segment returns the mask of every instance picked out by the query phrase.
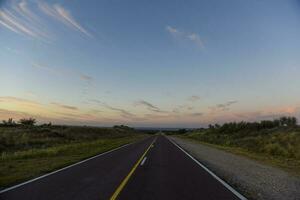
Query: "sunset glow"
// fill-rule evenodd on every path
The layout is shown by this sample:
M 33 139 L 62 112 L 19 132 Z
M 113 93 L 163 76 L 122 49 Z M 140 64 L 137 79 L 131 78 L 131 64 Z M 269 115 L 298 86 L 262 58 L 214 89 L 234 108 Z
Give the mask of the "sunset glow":
M 242 1 L 238 0 L 222 1 L 129 1 L 100 1 L 96 0 L 84 1 L 77 0 L 69 1 L 13 0 L 0 2 L 0 120 L 12 117 L 16 120 L 25 117 L 34 117 L 41 123 L 47 123 L 102 126 L 122 124 L 138 127 L 197 127 L 206 126 L 210 123 L 222 123 L 227 121 L 256 120 L 271 119 L 284 115 L 300 116 L 300 36 L 300 2 L 294 0 L 280 1 Z

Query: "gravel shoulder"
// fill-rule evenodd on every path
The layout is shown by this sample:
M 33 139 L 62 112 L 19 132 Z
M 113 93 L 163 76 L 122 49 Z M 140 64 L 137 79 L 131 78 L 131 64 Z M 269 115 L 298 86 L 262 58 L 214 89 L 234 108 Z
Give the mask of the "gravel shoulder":
M 194 141 L 171 136 L 168 137 L 187 151 L 221 178 L 223 179 L 239 191 L 250 199 L 279 200 L 285 199 L 286 200 L 293 200 L 300 199 L 300 178 L 293 176 L 282 170 L 274 167 L 265 165 L 253 160 L 208 146 L 199 143 L 195 141 Z

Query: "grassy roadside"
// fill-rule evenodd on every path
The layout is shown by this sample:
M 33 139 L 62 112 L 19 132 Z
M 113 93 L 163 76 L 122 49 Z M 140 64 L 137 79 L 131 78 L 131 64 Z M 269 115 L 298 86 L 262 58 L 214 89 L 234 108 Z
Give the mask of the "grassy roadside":
M 55 170 L 103 152 L 116 148 L 125 144 L 137 141 L 145 137 L 145 135 L 136 132 L 132 130 L 124 130 L 123 128 L 109 129 L 73 127 L 67 127 L 63 128 L 59 127 L 49 128 L 46 130 L 40 128 L 28 129 L 18 128 L 0 129 L 0 143 L 2 146 L 0 161 L 0 188 L 8 187 L 12 185 L 41 175 Z M 22 141 L 22 137 L 25 142 L 24 144 Z
M 271 166 L 280 168 L 292 175 L 299 176 L 300 178 L 300 160 L 296 159 L 292 159 L 283 157 L 273 156 L 267 155 L 263 153 L 256 153 L 242 148 L 229 146 L 215 144 L 202 141 L 196 138 L 191 137 L 187 135 L 174 135 L 177 137 L 194 142 L 214 148 L 221 150 L 238 155 L 246 157 L 250 159 L 255 160 L 263 164 L 269 165 Z

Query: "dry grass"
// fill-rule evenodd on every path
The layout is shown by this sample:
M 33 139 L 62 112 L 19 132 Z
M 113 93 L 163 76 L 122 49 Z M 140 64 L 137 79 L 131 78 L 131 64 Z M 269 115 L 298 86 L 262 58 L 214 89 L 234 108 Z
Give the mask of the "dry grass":
M 146 136 L 131 129 L 107 128 L 75 127 L 64 127 L 59 126 L 55 127 L 50 127 L 46 128 L 40 127 L 25 128 L 15 127 L 0 127 L 0 144 L 1 148 L 0 155 L 0 187 L 4 187 L 12 185 L 43 174 L 68 165 L 81 160 L 115 148 L 128 143 L 133 142 L 145 137 Z

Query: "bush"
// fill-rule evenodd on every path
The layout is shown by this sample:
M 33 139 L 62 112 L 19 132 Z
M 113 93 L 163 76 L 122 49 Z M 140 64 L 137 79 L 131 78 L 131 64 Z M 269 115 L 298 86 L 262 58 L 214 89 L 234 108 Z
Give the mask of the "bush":
M 15 120 L 14 122 L 12 118 L 10 118 L 6 121 L 7 120 L 2 120 L 3 123 L 2 126 L 9 127 L 17 126 L 16 125 Z
M 270 120 L 266 120 L 259 122 L 235 122 L 225 123 L 222 125 L 211 125 L 206 129 L 201 129 L 195 130 L 191 133 L 185 135 L 188 137 L 205 142 L 218 145 L 237 148 L 240 148 L 249 152 L 272 157 L 279 157 L 289 159 L 293 159 L 300 160 L 300 127 L 297 126 L 297 119 L 294 117 L 281 117 L 280 119 Z
M 20 119 L 19 122 L 21 125 L 28 126 L 34 126 L 36 122 L 36 119 L 32 118 L 27 118 L 29 119 L 24 118 L 22 119 Z
M 297 124 L 297 118 L 293 117 L 282 117 L 278 120 L 280 121 L 280 125 L 283 126 L 296 126 Z
M 270 143 L 272 144 L 268 144 L 264 147 L 264 151 L 269 154 L 273 156 L 288 156 L 288 152 L 283 147 L 277 143 Z

